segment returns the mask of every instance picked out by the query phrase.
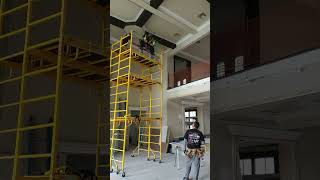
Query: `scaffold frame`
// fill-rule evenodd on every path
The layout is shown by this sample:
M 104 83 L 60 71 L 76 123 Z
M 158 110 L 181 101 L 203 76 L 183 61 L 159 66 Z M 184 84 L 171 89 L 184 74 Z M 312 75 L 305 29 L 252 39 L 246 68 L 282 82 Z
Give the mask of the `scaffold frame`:
M 160 164 L 162 160 L 162 102 L 163 94 L 162 85 L 163 81 L 162 76 L 163 71 L 162 66 L 162 51 L 158 60 L 133 47 L 133 31 L 127 34 L 120 37 L 120 40 L 111 45 L 110 62 L 110 107 L 114 106 L 110 111 L 110 138 L 111 142 L 110 147 L 110 172 L 122 173 L 122 177 L 126 177 L 125 164 L 125 160 L 127 144 L 127 135 L 128 127 L 134 123 L 135 123 L 139 126 L 138 145 L 130 156 L 140 155 L 140 151 L 147 151 L 147 159 L 155 161 L 159 159 Z M 130 113 L 129 106 L 132 101 L 129 97 L 135 95 L 130 93 L 131 89 L 139 89 L 139 105 L 139 117 L 133 117 Z M 135 73 L 132 67 L 137 64 L 141 69 L 140 73 Z M 119 106 L 124 103 L 125 107 L 124 109 Z M 147 144 L 146 148 L 142 148 L 142 144 Z M 142 133 L 143 129 L 147 129 L 147 132 Z M 153 97 L 155 92 L 159 97 Z M 116 155 L 121 157 L 117 160 Z M 159 131 L 154 132 L 154 128 Z M 144 113 L 142 109 L 146 109 Z M 157 140 L 153 140 L 156 136 Z
M 100 87 L 104 83 L 109 79 L 107 72 L 109 68 L 107 64 L 107 58 L 105 36 L 108 29 L 103 26 L 102 45 L 96 45 L 88 41 L 76 39 L 65 34 L 66 18 L 66 8 L 68 0 L 59 0 L 60 4 L 59 11 L 32 21 L 33 4 L 35 0 L 27 0 L 27 3 L 19 4 L 15 7 L 11 9 L 5 9 L 5 5 L 8 0 L 0 0 L 0 41 L 13 36 L 24 33 L 24 45 L 22 51 L 0 56 L 0 64 L 4 64 L 14 68 L 21 68 L 21 74 L 16 77 L 10 77 L 0 81 L 0 85 L 5 85 L 12 82 L 17 82 L 20 84 L 19 95 L 19 101 L 0 105 L 0 110 L 6 108 L 19 107 L 17 122 L 16 128 L 6 129 L 0 129 L 0 134 L 16 134 L 14 154 L 4 156 L 0 156 L 0 160 L 13 160 L 12 180 L 23 179 L 40 179 L 55 180 L 60 178 L 56 176 L 57 163 L 58 145 L 60 122 L 61 101 L 62 83 L 63 79 L 69 79 Z M 21 154 L 21 146 L 23 133 L 28 131 L 45 129 L 52 128 L 51 145 L 51 149 L 49 153 L 31 154 Z M 40 124 L 32 126 L 25 126 L 23 122 L 24 120 L 25 105 L 50 100 L 54 100 L 53 121 L 49 123 Z M 26 79 L 32 77 L 41 75 L 55 77 L 55 93 L 32 98 L 25 98 L 26 88 Z M 58 37 L 53 38 L 34 44 L 30 44 L 30 29 L 37 25 L 50 22 L 57 19 L 59 20 L 59 30 Z M 50 159 L 50 166 L 48 171 L 38 176 L 26 175 L 20 175 L 19 168 L 22 159 L 40 159 L 42 158 Z M 4 17 L 16 12 L 22 11 L 26 9 L 26 22 L 24 27 L 8 32 L 4 32 Z M 38 60 L 40 65 L 30 66 L 34 60 L 33 57 L 40 57 L 45 60 Z M 107 17 L 107 9 L 105 9 L 105 17 Z M 105 23 L 104 19 L 101 23 Z

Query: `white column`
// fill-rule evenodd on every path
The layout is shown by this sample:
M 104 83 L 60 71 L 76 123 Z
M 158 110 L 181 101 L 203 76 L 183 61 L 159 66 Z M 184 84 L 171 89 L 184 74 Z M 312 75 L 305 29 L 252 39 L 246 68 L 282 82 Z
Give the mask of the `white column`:
M 167 97 L 168 81 L 168 57 L 166 53 L 163 56 L 163 89 L 163 93 L 162 116 L 163 119 L 162 124 L 163 128 L 162 137 L 162 142 L 166 142 L 167 137 L 168 125 L 167 120 L 168 122 L 168 115 L 167 111 L 168 105 L 167 106 L 168 101 Z

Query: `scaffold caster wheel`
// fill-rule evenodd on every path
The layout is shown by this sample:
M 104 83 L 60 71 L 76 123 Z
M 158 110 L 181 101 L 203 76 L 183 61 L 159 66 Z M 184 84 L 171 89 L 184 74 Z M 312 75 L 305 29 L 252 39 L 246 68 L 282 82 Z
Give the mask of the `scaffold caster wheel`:
M 155 160 L 157 159 L 153 159 L 153 162 L 157 161 Z
M 120 172 L 119 169 L 116 173 L 117 174 L 121 173 Z
M 110 169 L 110 173 L 113 173 L 113 169 Z
M 122 177 L 125 177 L 125 172 L 123 172 L 122 175 Z
M 159 164 L 162 163 L 161 159 L 160 161 L 159 159 Z
M 149 157 L 148 159 L 147 157 L 147 161 L 150 161 Z
M 136 156 L 132 154 L 131 157 L 135 157 Z

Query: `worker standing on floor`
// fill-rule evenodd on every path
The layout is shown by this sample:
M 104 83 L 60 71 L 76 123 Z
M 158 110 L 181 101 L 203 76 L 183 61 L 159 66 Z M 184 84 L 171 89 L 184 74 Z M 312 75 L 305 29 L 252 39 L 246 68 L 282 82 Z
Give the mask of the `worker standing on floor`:
M 186 173 L 184 178 L 182 179 L 184 180 L 188 180 L 192 167 L 194 168 L 195 174 L 195 179 L 198 180 L 199 173 L 200 167 L 200 158 L 202 158 L 204 154 L 204 148 L 201 147 L 204 145 L 205 140 L 204 139 L 203 133 L 199 130 L 198 129 L 200 125 L 198 121 L 197 121 L 192 124 L 192 125 L 191 129 L 186 132 L 184 137 L 185 141 L 185 151 L 184 151 L 187 157 L 186 169 Z

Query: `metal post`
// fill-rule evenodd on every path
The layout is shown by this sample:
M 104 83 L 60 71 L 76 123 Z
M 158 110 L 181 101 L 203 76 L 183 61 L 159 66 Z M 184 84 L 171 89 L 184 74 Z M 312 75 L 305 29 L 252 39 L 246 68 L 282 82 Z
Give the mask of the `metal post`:
M 17 126 L 16 133 L 15 152 L 14 163 L 12 180 L 16 179 L 19 172 L 18 166 L 19 162 L 20 146 L 21 144 L 20 139 L 22 135 L 21 132 L 20 127 L 21 129 L 23 125 L 24 111 L 24 104 L 23 104 L 25 92 L 25 74 L 27 73 L 27 69 L 28 63 L 27 64 L 28 58 L 28 53 L 29 33 L 29 26 L 31 14 L 32 13 L 31 0 L 28 0 L 28 5 L 26 21 L 26 28 L 25 35 L 24 50 L 23 61 L 21 77 L 20 92 L 19 105 L 19 109 Z
M 5 4 L 4 6 L 5 0 L 0 0 L 0 35 L 2 35 L 3 31 L 3 24 L 2 17 L 3 19 L 2 14 L 4 10 Z
M 59 130 L 60 112 L 61 108 L 60 104 L 61 100 L 61 90 L 62 80 L 63 64 L 62 60 L 63 54 L 63 47 L 64 43 L 63 42 L 64 38 L 62 37 L 64 36 L 65 18 L 66 0 L 61 0 L 61 5 L 60 26 L 59 45 L 58 50 L 57 69 L 56 86 L 56 90 L 55 88 L 56 94 L 55 99 L 55 103 L 53 127 L 51 154 L 50 175 L 50 180 L 54 180 L 54 169 L 56 168 L 57 164 L 57 145 Z

